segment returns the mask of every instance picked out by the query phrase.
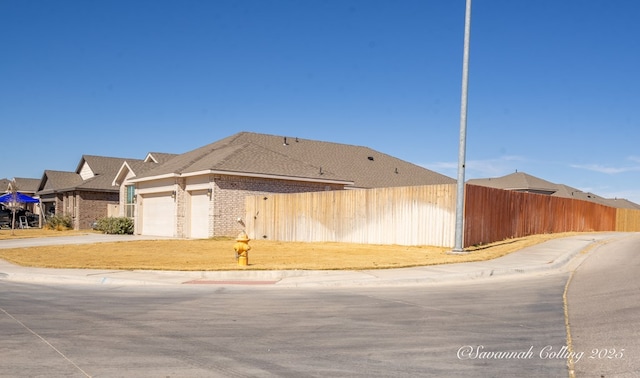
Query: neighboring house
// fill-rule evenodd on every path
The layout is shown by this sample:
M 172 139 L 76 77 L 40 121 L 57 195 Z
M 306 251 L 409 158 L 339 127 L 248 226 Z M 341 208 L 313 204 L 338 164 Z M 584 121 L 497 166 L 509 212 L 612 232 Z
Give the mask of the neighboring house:
M 168 160 L 176 156 L 176 154 L 149 152 L 144 160 L 126 160 L 122 165 L 118 171 L 112 185 L 120 188 L 119 193 L 119 201 L 120 205 L 118 211 L 118 216 L 125 217 L 134 218 L 135 214 L 135 186 L 130 180 L 152 169 L 157 168 L 159 164 L 163 164 Z
M 640 210 L 640 204 L 635 203 L 626 199 L 616 198 L 608 198 L 610 199 L 605 199 L 605 204 L 608 206 L 623 209 L 627 209 Z
M 0 180 L 0 195 L 11 191 L 9 186 L 12 181 L 14 181 L 18 192 L 33 197 L 37 197 L 36 193 L 40 180 L 32 178 L 20 178 L 16 177 L 11 180 L 4 178 Z M 20 205 L 21 209 L 30 213 L 40 215 L 40 208 L 38 203 L 24 203 Z M 0 204 L 0 212 L 3 214 L 9 210 L 2 204 Z M 36 217 L 31 219 L 37 219 Z
M 253 133 L 242 132 L 189 152 L 175 156 L 147 171 L 139 173 L 133 168 L 134 163 L 122 168 L 113 184 L 134 185 L 135 230 L 137 234 L 178 237 L 205 238 L 216 236 L 235 236 L 240 229 L 238 224 L 244 216 L 245 196 L 273 193 L 294 193 L 331 190 L 390 187 L 456 183 L 454 179 L 366 147 L 296 138 Z M 134 171 L 135 177 L 129 176 Z
M 21 193 L 25 194 L 32 197 L 36 194 L 40 180 L 36 178 L 20 178 L 16 177 L 11 180 L 5 178 L 0 179 L 0 193 L 5 193 L 9 192 L 10 188 L 9 186 L 12 181 L 15 182 L 17 190 Z
M 21 178 L 15 177 L 14 180 L 16 184 L 17 190 L 21 193 L 34 197 L 36 194 L 41 179 L 33 178 Z
M 468 180 L 467 184 L 489 187 L 500 189 L 539 194 L 552 195 L 558 190 L 558 185 L 522 172 L 516 172 L 508 175 L 496 178 L 472 179 Z
M 77 230 L 90 229 L 96 220 L 112 215 L 110 209 L 116 209 L 119 202 L 119 188 L 112 186 L 113 179 L 123 163 L 129 159 L 88 155 L 83 155 L 75 172 L 46 170 L 39 182 L 37 193 L 44 208 L 45 216 L 59 215 L 72 217 L 73 223 L 73 228 Z
M 468 184 L 522 192 L 542 194 L 558 197 L 577 199 L 592 202 L 611 207 L 619 208 L 640 209 L 640 205 L 624 199 L 609 199 L 596 195 L 592 193 L 584 192 L 566 185 L 553 183 L 522 172 L 516 172 L 508 175 L 496 178 L 472 179 L 467 181 Z
M 31 178 L 21 178 L 15 177 L 13 180 L 15 181 L 17 189 L 20 193 L 25 194 L 32 197 L 37 197 L 36 193 L 41 179 Z M 38 203 L 29 203 L 27 204 L 23 204 L 25 209 L 35 214 L 40 214 L 40 208 Z

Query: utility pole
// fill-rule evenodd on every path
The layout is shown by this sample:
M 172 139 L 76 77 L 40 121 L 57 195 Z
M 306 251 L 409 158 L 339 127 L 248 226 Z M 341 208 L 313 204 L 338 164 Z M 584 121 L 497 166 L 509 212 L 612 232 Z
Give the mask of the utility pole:
M 466 150 L 467 107 L 468 91 L 469 48 L 470 40 L 471 12 L 471 4 L 472 0 L 466 0 L 464 40 L 463 66 L 462 73 L 462 89 L 461 102 L 460 125 L 459 153 L 458 160 L 457 195 L 456 211 L 455 242 L 452 253 L 469 253 L 463 249 L 464 219 L 464 200 L 465 178 Z

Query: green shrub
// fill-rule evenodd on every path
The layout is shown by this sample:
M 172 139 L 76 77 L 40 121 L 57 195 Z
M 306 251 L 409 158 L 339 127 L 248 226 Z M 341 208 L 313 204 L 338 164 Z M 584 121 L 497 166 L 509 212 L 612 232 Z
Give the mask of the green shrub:
M 97 221 L 94 226 L 94 229 L 103 232 L 107 234 L 133 234 L 134 230 L 134 224 L 133 220 L 127 217 L 105 217 L 107 218 L 102 218 Z
M 73 227 L 73 222 L 70 216 L 59 215 L 55 215 L 46 219 L 45 227 L 48 229 L 60 231 L 72 229 Z

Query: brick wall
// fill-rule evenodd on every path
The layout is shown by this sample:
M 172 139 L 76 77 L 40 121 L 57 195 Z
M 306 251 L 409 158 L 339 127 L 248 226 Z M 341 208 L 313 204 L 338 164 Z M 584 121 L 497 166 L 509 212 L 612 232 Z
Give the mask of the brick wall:
M 313 192 L 329 190 L 343 190 L 343 185 L 330 185 L 323 183 L 315 183 L 256 178 L 216 175 L 213 179 L 213 236 L 235 236 L 244 228 L 236 222 L 238 218 L 244 218 L 245 214 L 245 197 L 249 195 L 259 195 L 273 193 L 292 193 Z
M 108 204 L 118 204 L 119 198 L 119 193 L 115 192 L 96 192 L 82 191 L 77 193 L 76 198 L 76 211 L 74 221 L 74 229 L 78 230 L 87 229 L 91 229 L 93 223 L 97 220 L 108 216 Z
M 180 178 L 176 180 L 177 187 L 176 194 L 176 199 L 175 199 L 177 207 L 176 212 L 177 219 L 176 220 L 176 234 L 186 236 L 187 207 L 187 194 L 185 189 L 186 185 L 186 178 Z

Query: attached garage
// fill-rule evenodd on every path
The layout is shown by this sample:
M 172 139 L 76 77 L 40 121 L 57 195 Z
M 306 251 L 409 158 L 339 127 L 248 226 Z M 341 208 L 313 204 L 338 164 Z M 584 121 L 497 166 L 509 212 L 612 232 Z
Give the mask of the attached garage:
M 176 232 L 176 203 L 171 192 L 147 194 L 142 195 L 142 202 L 141 206 L 142 216 L 142 230 L 141 234 L 146 235 L 174 237 Z
M 210 198 L 206 190 L 198 190 L 190 192 L 189 220 L 190 230 L 189 234 L 191 238 L 206 238 L 210 237 L 209 228 L 209 220 Z

